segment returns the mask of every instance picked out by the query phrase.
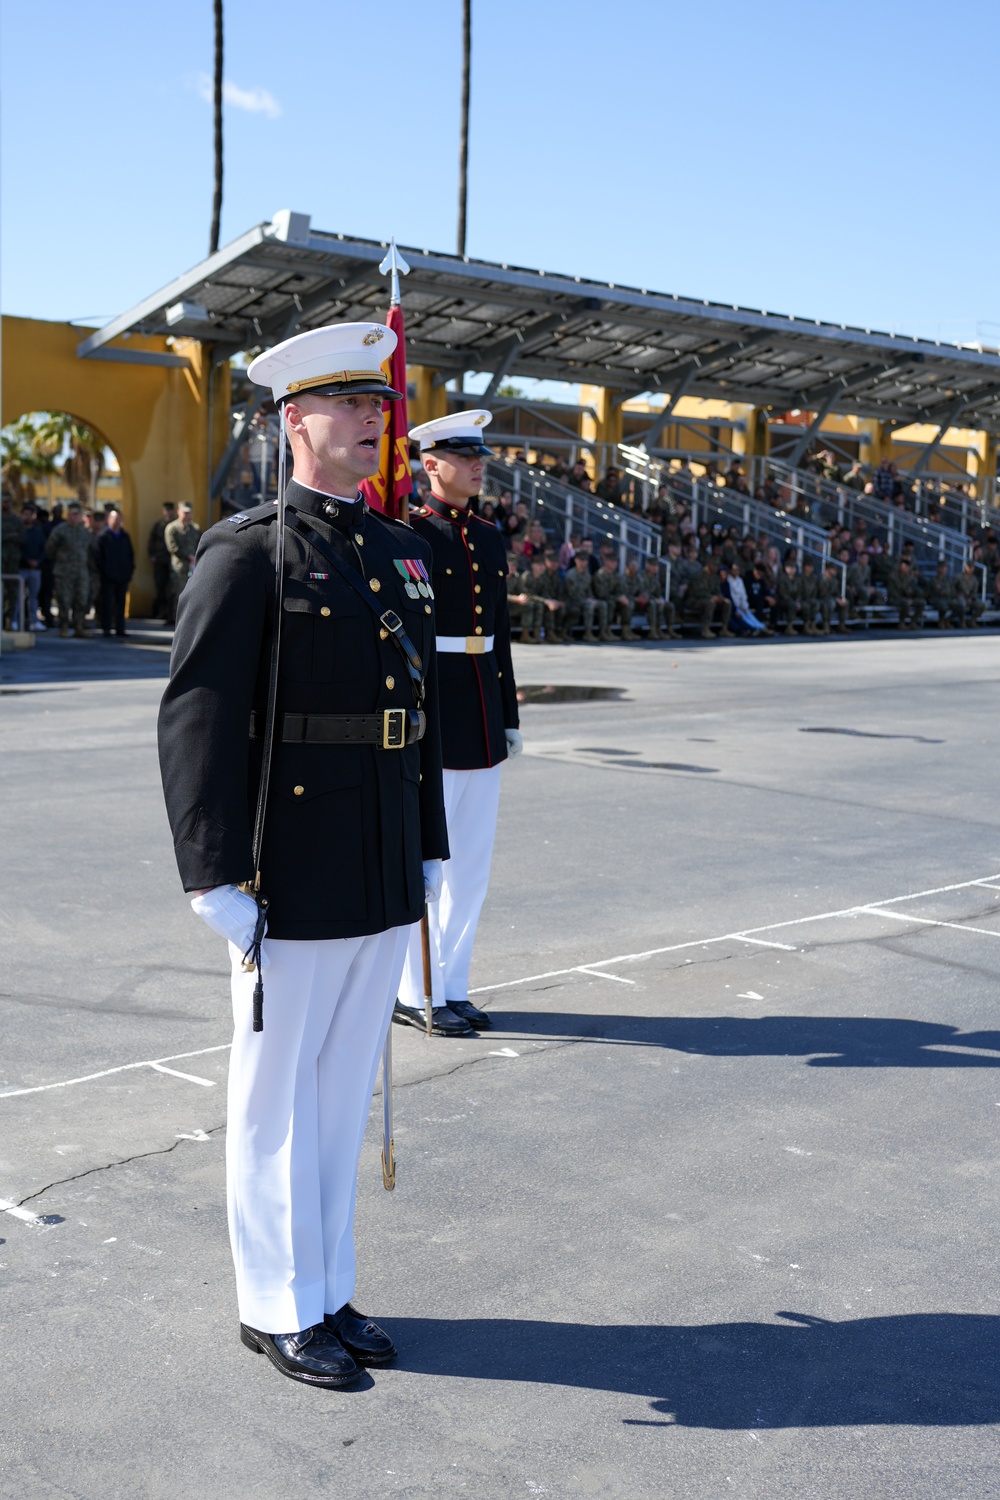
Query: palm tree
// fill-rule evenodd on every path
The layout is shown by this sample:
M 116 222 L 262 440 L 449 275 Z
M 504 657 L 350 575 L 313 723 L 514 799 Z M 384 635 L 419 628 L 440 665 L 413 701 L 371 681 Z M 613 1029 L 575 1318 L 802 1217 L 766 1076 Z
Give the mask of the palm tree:
M 9 490 L 16 506 L 36 498 L 35 481 L 57 471 L 55 460 L 62 442 L 54 444 L 42 431 L 42 425 L 33 416 L 25 416 L 5 427 L 0 435 L 0 450 L 2 454 L 2 483 Z
M 105 439 L 87 424 L 66 413 L 48 412 L 37 429 L 38 441 L 44 445 L 55 455 L 69 450 L 62 467 L 65 482 L 76 491 L 82 505 L 96 506 L 98 480 L 104 467 Z
M 214 185 L 209 254 L 214 254 L 219 247 L 223 182 L 223 121 L 222 117 L 223 91 L 223 46 L 224 38 L 223 15 L 223 0 L 213 0 L 215 32 L 213 94 L 214 158 Z
M 458 223 L 457 242 L 457 255 L 465 256 L 466 240 L 468 145 L 471 56 L 471 0 L 463 0 L 461 129 L 460 138 Z

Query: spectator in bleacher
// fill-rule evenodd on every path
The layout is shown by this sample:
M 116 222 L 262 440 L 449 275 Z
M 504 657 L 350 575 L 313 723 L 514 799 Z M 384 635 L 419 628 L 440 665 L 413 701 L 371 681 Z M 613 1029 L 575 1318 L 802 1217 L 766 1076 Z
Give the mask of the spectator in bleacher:
M 982 542 L 982 560 L 992 576 L 1000 567 L 1000 546 L 995 530 L 991 527 L 985 530 Z
M 596 496 L 606 503 L 618 504 L 623 496 L 623 488 L 619 470 L 612 466 L 607 468 L 603 477 L 596 487 L 594 492 Z
M 720 587 L 731 606 L 730 624 L 735 635 L 760 635 L 766 633 L 765 623 L 751 611 L 746 588 L 736 563 L 729 565 L 724 564 L 719 568 Z
M 768 580 L 766 568 L 759 558 L 754 564 L 749 576 L 743 580 L 751 613 L 765 624 L 765 634 L 773 636 L 776 616 L 776 595 Z
M 887 504 L 891 504 L 896 490 L 896 480 L 895 467 L 888 458 L 884 458 L 874 472 L 872 479 L 872 492 L 877 499 Z
M 820 633 L 816 621 L 819 605 L 819 579 L 816 575 L 814 560 L 807 556 L 803 558 L 800 578 L 803 630 L 806 635 L 816 635 Z
M 736 560 L 740 572 L 741 578 L 745 580 L 748 576 L 758 555 L 756 546 L 752 537 L 748 536 L 741 543 Z
M 892 559 L 882 543 L 881 538 L 874 535 L 868 545 L 868 553 L 871 583 L 877 587 L 888 588 L 889 579 L 892 571 Z
M 786 559 L 776 581 L 777 612 L 779 617 L 785 619 L 784 634 L 794 636 L 798 634 L 797 625 L 799 619 L 803 614 L 803 599 L 802 582 L 795 560 L 790 558 L 786 552 Z
M 718 634 L 720 638 L 732 638 L 732 633 L 728 627 L 731 614 L 731 602 L 722 592 L 718 572 L 718 560 L 709 554 L 703 565 L 689 580 L 684 600 L 685 613 L 693 616 L 700 622 L 702 639 L 714 639 L 711 626 L 717 619 L 720 626 Z
M 864 469 L 859 460 L 854 460 L 844 475 L 841 482 L 847 487 L 855 491 L 860 491 L 864 488 L 865 480 Z
M 592 581 L 594 595 L 599 601 L 603 600 L 607 607 L 607 621 L 606 632 L 601 633 L 601 640 L 611 640 L 610 625 L 615 621 L 619 624 L 622 641 L 634 641 L 635 636 L 631 629 L 632 601 L 624 579 L 618 569 L 618 560 L 612 547 L 608 552 L 602 547 L 602 564 Z
M 594 625 L 596 616 L 603 639 L 607 632 L 607 608 L 603 601 L 598 601 L 594 594 L 588 554 L 582 549 L 575 554 L 572 565 L 563 582 L 566 598 L 565 629 L 568 640 L 572 627 L 581 622 L 584 628 L 583 640 L 589 642 L 595 642 Z
M 550 544 L 541 522 L 537 518 L 531 521 L 525 540 L 525 556 L 529 558 L 536 556 L 544 557 L 544 553 Z
M 582 489 L 584 480 L 586 480 L 588 491 L 590 486 L 590 482 L 585 462 L 581 458 L 577 458 L 573 464 L 566 482 L 569 486 Z
M 890 574 L 887 586 L 888 603 L 898 611 L 898 624 L 900 630 L 919 629 L 923 613 L 923 597 L 921 588 L 910 563 L 906 557 L 901 557 Z
M 962 629 L 977 625 L 984 608 L 981 596 L 981 586 L 975 565 L 971 562 L 966 562 L 961 573 L 953 581 L 952 616 L 958 628 Z
M 656 640 L 681 638 L 676 628 L 676 614 L 674 604 L 665 597 L 661 564 L 657 558 L 649 557 L 643 571 L 636 576 L 634 601 L 638 611 L 646 615 L 649 639 Z
M 774 543 L 766 544 L 762 560 L 764 563 L 767 575 L 774 591 L 776 591 L 777 582 L 782 570 L 782 560 L 780 550 Z
M 558 565 L 564 575 L 571 566 L 575 553 L 579 550 L 581 543 L 581 536 L 579 532 L 572 530 L 568 540 L 562 543 L 558 552 Z
M 599 570 L 601 565 L 599 556 L 595 555 L 593 538 L 589 537 L 585 537 L 581 540 L 579 551 L 586 557 L 588 570 L 591 576 L 595 575 Z
M 846 593 L 850 617 L 856 617 L 859 608 L 866 607 L 873 603 L 875 596 L 875 590 L 872 582 L 868 554 L 863 553 L 851 559 L 845 548 L 841 554 L 841 560 L 847 562 Z
M 926 605 L 937 613 L 937 626 L 940 630 L 950 623 L 953 598 L 953 581 L 949 574 L 947 561 L 938 561 L 934 575 L 922 581 L 922 588 Z
M 544 607 L 540 598 L 536 598 L 530 590 L 531 570 L 524 567 L 524 560 L 511 555 L 508 560 L 508 576 L 506 580 L 507 603 L 510 617 L 512 639 L 516 630 L 520 627 L 519 644 L 539 643 Z
M 827 562 L 824 567 L 823 574 L 818 583 L 818 593 L 822 624 L 822 633 L 830 635 L 833 610 L 836 609 L 838 618 L 837 629 L 838 633 L 847 633 L 847 598 L 841 591 L 841 570 L 834 562 Z
M 557 554 L 550 548 L 543 555 L 544 571 L 536 590 L 546 602 L 546 613 L 544 617 L 545 636 L 547 641 L 558 642 L 568 638 L 564 626 L 566 603 L 564 581 L 559 569 Z

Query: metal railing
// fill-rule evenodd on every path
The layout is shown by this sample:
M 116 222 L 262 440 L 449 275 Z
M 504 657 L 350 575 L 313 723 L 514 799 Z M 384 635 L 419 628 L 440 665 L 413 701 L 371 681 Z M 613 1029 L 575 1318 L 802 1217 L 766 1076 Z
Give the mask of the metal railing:
M 821 566 L 830 559 L 829 537 L 821 527 L 734 490 L 721 488 L 703 479 L 674 471 L 666 473 L 665 480 L 669 494 L 689 507 L 691 523 L 695 530 L 704 522 L 711 527 L 719 525 L 728 529 L 735 526 L 742 535 L 778 548 L 782 555 L 792 546 L 798 549 L 800 559 L 810 557 Z
M 959 571 L 971 553 L 972 542 L 964 533 L 929 521 L 908 511 L 824 478 L 812 472 L 795 468 L 782 461 L 758 457 L 750 461 L 749 481 L 752 487 L 762 484 L 769 474 L 777 481 L 783 507 L 790 512 L 799 504 L 808 512 L 809 521 L 824 530 L 836 524 L 855 531 L 861 521 L 867 534 L 880 536 L 890 557 L 898 555 L 904 543 L 912 541 L 915 560 L 919 564 L 930 565 L 945 560 L 953 571 Z
M 629 560 L 644 562 L 647 557 L 659 557 L 661 548 L 661 529 L 637 512 L 601 500 L 594 496 L 552 479 L 543 472 L 518 463 L 510 464 L 493 457 L 486 462 L 482 498 L 495 501 L 505 492 L 510 494 L 514 504 L 525 502 L 532 520 L 538 519 L 551 537 L 567 542 L 573 532 L 593 539 L 597 545 L 606 540 L 617 544 L 621 569 Z

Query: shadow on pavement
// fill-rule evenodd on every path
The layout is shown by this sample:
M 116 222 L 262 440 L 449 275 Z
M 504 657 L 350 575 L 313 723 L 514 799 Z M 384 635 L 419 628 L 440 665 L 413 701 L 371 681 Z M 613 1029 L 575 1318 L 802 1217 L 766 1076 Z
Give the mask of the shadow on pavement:
M 625 1419 L 626 1425 L 736 1429 L 876 1425 L 953 1426 L 995 1423 L 1000 1419 L 1000 1317 L 942 1312 L 833 1321 L 798 1312 L 777 1312 L 784 1323 L 728 1323 L 699 1326 L 608 1326 L 507 1319 L 385 1319 L 400 1350 L 399 1365 L 404 1370 L 462 1379 L 505 1380 L 604 1390 L 650 1397 L 656 1420 Z
M 506 1012 L 490 1010 L 493 1036 L 509 1032 L 554 1039 L 574 1039 L 669 1048 L 680 1052 L 719 1057 L 806 1057 L 810 1066 L 884 1067 L 1000 1067 L 1000 1031 L 961 1032 L 959 1028 L 942 1023 L 883 1018 L 772 1016 L 757 1019 L 720 1016 L 696 1017 L 653 1017 L 533 1012 Z M 994 1057 L 954 1049 L 978 1049 L 999 1054 Z
M 169 673 L 169 650 L 172 638 L 172 631 L 143 628 L 139 626 L 123 640 L 114 637 L 107 639 L 98 632 L 91 640 L 62 640 L 54 633 L 39 634 L 33 649 L 4 652 L 0 659 L 0 684 L 16 688 L 22 685 L 159 678 L 166 679 Z

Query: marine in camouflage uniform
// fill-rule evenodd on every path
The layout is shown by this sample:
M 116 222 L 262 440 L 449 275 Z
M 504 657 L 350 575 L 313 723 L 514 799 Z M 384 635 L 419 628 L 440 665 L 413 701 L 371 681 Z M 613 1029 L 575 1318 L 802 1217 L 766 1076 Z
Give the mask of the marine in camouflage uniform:
M 201 536 L 201 529 L 191 521 L 191 506 L 182 503 L 178 508 L 177 518 L 166 525 L 164 532 L 164 541 L 170 556 L 170 586 L 168 602 L 169 623 L 174 623 L 179 598 L 192 572 L 194 559 Z
M 920 625 L 923 613 L 923 596 L 919 581 L 906 559 L 902 558 L 890 575 L 888 583 L 888 603 L 898 610 L 900 630 L 918 629 Z
M 938 614 L 938 628 L 945 628 L 950 621 L 954 606 L 954 580 L 948 575 L 948 565 L 944 560 L 937 564 L 935 575 L 921 582 L 926 605 Z
M 685 612 L 695 614 L 700 621 L 702 638 L 713 639 L 712 624 L 717 612 L 720 620 L 719 637 L 731 638 L 732 634 L 728 628 L 732 608 L 731 601 L 722 595 L 717 573 L 718 563 L 714 557 L 709 556 L 704 566 L 690 576 L 684 599 Z
M 84 624 L 89 607 L 90 585 L 89 561 L 91 536 L 82 523 L 80 504 L 71 501 L 67 508 L 67 519 L 54 528 L 46 542 L 46 554 L 53 566 L 54 588 L 58 606 L 61 638 L 68 637 L 71 627 L 78 638 L 90 638 Z
M 530 568 L 518 572 L 518 559 L 511 557 L 508 563 L 508 575 L 506 581 L 506 592 L 512 632 L 520 626 L 519 642 L 523 644 L 538 643 L 544 605 L 541 599 L 531 592 L 533 576 Z
M 609 628 L 612 618 L 619 623 L 622 641 L 632 641 L 637 639 L 631 629 L 632 603 L 624 577 L 619 574 L 617 558 L 611 555 L 605 557 L 600 570 L 593 577 L 594 596 L 605 603 L 609 613 L 599 639 L 609 641 L 614 639 Z
M 557 554 L 553 551 L 547 551 L 543 557 L 544 570 L 540 578 L 535 581 L 535 590 L 545 602 L 545 612 L 543 616 L 543 623 L 546 641 L 553 643 L 563 642 L 567 639 L 564 628 L 566 607 L 564 582 L 559 572 Z
M 679 639 L 679 632 L 675 629 L 676 613 L 674 604 L 665 598 L 659 560 L 650 557 L 642 573 L 636 569 L 631 581 L 636 609 L 646 614 L 650 640 L 661 640 L 665 638 Z M 626 571 L 627 577 L 633 564 Z
M 846 595 L 849 615 L 855 618 L 859 606 L 868 606 L 875 596 L 867 554 L 861 554 L 848 566 L 846 577 Z
M 608 613 L 606 601 L 595 598 L 589 566 L 589 556 L 584 552 L 578 552 L 573 560 L 573 565 L 563 582 L 566 600 L 565 627 L 568 638 L 571 627 L 580 622 L 584 623 L 584 641 L 592 642 L 599 638 L 594 633 L 595 618 L 598 624 L 601 640 L 609 637 L 607 626 Z
M 969 625 L 976 625 L 983 608 L 979 583 L 973 563 L 966 563 L 962 573 L 953 580 L 953 592 L 952 613 L 958 628 L 965 628 Z
M 825 564 L 823 575 L 818 581 L 818 599 L 822 620 L 822 633 L 830 635 L 833 610 L 837 610 L 838 621 L 837 628 L 839 633 L 847 633 L 847 610 L 846 597 L 840 593 L 840 568 L 833 562 Z
M 786 563 L 778 575 L 776 582 L 776 591 L 777 609 L 785 615 L 785 635 L 797 635 L 796 623 L 800 610 L 804 614 L 802 580 L 793 563 Z
M 820 597 L 819 585 L 820 581 L 815 574 L 815 566 L 811 559 L 805 558 L 803 562 L 800 580 L 801 594 L 801 603 L 805 635 L 816 635 L 820 633 L 816 620 Z

